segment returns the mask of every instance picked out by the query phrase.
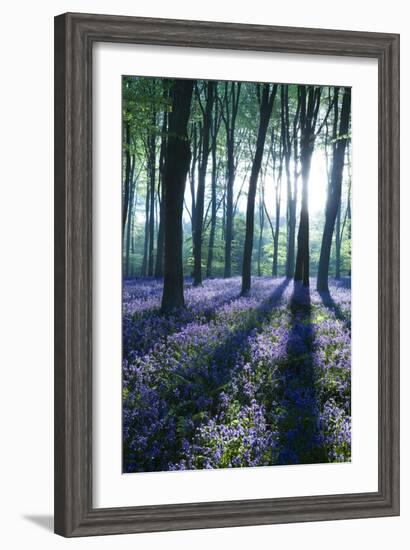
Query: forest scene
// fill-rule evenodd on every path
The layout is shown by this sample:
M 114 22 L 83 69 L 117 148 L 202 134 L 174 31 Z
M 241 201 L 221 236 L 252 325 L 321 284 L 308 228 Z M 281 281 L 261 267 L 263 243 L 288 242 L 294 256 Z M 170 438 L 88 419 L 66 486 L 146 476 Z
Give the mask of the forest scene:
M 351 93 L 348 87 L 122 76 L 122 131 L 123 343 L 123 473 L 343 462 L 351 461 Z

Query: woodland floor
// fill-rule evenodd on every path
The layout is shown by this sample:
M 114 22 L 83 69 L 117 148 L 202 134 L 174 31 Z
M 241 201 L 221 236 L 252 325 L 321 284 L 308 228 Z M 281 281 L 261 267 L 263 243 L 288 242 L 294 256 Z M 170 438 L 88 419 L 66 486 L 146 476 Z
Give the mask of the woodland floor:
M 162 281 L 144 279 L 124 281 L 123 297 L 123 416 L 124 472 L 171 470 L 350 461 L 351 443 L 351 379 L 350 280 L 331 281 L 329 293 L 319 294 L 312 279 L 310 292 L 283 278 L 253 277 L 250 296 L 239 297 L 241 281 L 236 277 L 229 279 L 211 279 L 195 289 L 187 279 L 185 291 L 186 308 L 167 316 L 160 313 Z

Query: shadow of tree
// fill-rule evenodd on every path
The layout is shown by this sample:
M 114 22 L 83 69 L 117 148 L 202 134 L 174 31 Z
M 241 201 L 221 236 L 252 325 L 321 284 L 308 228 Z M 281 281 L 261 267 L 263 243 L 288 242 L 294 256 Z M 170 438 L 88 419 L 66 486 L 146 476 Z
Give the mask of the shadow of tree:
M 263 323 L 280 301 L 290 281 L 289 279 L 284 278 L 282 282 L 278 285 L 270 296 L 261 302 L 257 308 L 250 309 L 246 320 L 239 329 L 235 330 L 221 345 L 216 348 L 210 360 L 211 363 L 219 366 L 219 376 L 215 381 L 217 387 L 229 381 L 231 369 L 235 366 L 237 357 L 241 354 L 248 345 L 248 338 L 253 331 L 261 327 Z
M 345 325 L 350 331 L 351 327 L 351 322 L 349 318 L 345 315 L 340 306 L 340 305 L 335 302 L 330 292 L 328 291 L 318 291 L 319 296 L 320 295 L 323 305 L 332 312 L 333 312 L 336 318 L 345 324 Z
M 293 293 L 289 304 L 290 318 L 290 325 L 286 359 L 280 367 L 278 394 L 277 398 L 281 403 L 282 413 L 278 421 L 280 446 L 278 464 L 303 464 L 327 462 L 319 426 L 319 413 L 315 385 L 314 352 L 314 326 L 312 322 L 312 312 L 310 290 L 298 283 L 294 283 Z
M 160 460 L 150 470 L 164 470 L 164 464 L 173 457 L 181 455 L 182 438 L 190 439 L 202 421 L 201 414 L 206 411 L 207 415 L 213 415 L 217 412 L 220 394 L 226 384 L 230 382 L 233 370 L 236 366 L 238 358 L 250 344 L 249 337 L 253 331 L 260 329 L 275 307 L 280 301 L 290 281 L 284 278 L 275 288 L 273 292 L 255 308 L 249 308 L 239 326 L 235 329 L 209 353 L 197 354 L 190 364 L 188 371 L 185 363 L 172 372 L 173 382 L 169 390 L 169 394 L 163 394 L 167 407 L 163 411 L 163 421 L 161 425 L 163 430 L 179 430 L 180 437 L 168 438 L 165 444 L 165 438 L 157 436 L 154 444 L 161 446 Z M 182 427 L 185 419 L 196 419 L 187 427 Z M 179 396 L 175 400 L 175 391 Z M 123 469 L 127 470 L 127 463 Z
M 129 315 L 123 316 L 122 325 L 123 359 L 130 359 L 129 353 L 143 355 L 149 351 L 141 336 L 149 332 L 149 340 L 150 342 L 161 337 L 170 335 L 182 330 L 190 323 L 198 319 L 198 306 L 188 307 L 169 313 L 161 313 L 159 304 L 157 307 L 150 308 L 140 313 L 136 319 Z M 238 298 L 236 291 L 232 290 L 228 295 L 222 295 L 210 306 L 205 305 L 201 308 L 201 315 L 207 323 L 211 320 L 218 309 L 230 303 Z M 154 317 L 156 321 L 154 325 L 151 321 Z

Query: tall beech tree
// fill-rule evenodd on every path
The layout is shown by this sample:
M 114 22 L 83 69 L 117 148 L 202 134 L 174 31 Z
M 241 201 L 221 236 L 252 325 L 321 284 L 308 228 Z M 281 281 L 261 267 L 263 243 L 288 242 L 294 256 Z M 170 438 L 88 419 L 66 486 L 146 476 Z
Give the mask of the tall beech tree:
M 149 192 L 149 224 L 148 228 L 149 232 L 148 243 L 148 257 L 147 276 L 154 276 L 154 243 L 155 221 L 155 200 L 156 178 L 156 122 L 157 116 L 155 103 L 153 101 L 151 116 L 151 127 L 147 141 L 147 165 Z
M 300 97 L 300 93 L 297 93 L 297 106 L 294 113 L 291 132 L 290 126 L 289 105 L 289 85 L 282 85 L 281 118 L 281 129 L 283 144 L 283 150 L 285 170 L 287 186 L 287 246 L 286 269 L 286 278 L 293 278 L 295 267 L 295 246 L 296 224 L 296 216 L 298 185 L 299 174 L 298 155 L 298 129 L 301 104 Z M 292 175 L 290 166 L 293 151 L 293 173 Z M 292 89 L 296 88 L 292 85 Z
M 263 236 L 265 221 L 265 211 L 264 206 L 265 202 L 264 193 L 264 182 L 262 179 L 259 189 L 259 202 L 258 206 L 259 222 L 259 230 L 258 249 L 257 266 L 257 270 L 258 276 L 262 276 L 262 269 L 261 267 L 263 251 Z
M 328 189 L 328 193 L 326 205 L 325 219 L 319 263 L 317 282 L 317 289 L 320 291 L 328 291 L 328 282 L 330 255 L 333 236 L 335 225 L 340 208 L 346 145 L 348 141 L 348 134 L 350 117 L 351 101 L 351 92 L 350 88 L 344 88 L 339 124 L 338 101 L 339 89 L 335 87 L 334 108 L 333 152 L 331 174 Z
M 189 213 L 191 220 L 191 234 L 193 235 L 195 230 L 196 208 L 196 191 L 197 169 L 201 145 L 201 135 L 200 123 L 195 119 L 190 125 L 191 160 L 189 171 L 189 180 L 191 199 L 191 209 Z
M 206 88 L 206 102 L 205 107 L 202 106 L 200 94 L 198 92 L 198 99 L 203 114 L 202 135 L 201 152 L 198 170 L 198 179 L 195 221 L 193 236 L 194 270 L 193 272 L 194 282 L 194 286 L 202 285 L 202 250 L 204 214 L 205 186 L 205 180 L 207 171 L 209 152 L 210 154 L 210 140 L 212 120 L 212 116 L 216 85 L 215 81 L 208 81 Z
M 194 84 L 193 80 L 181 80 L 174 81 L 172 95 L 172 110 L 169 116 L 169 131 L 166 149 L 164 172 L 165 193 L 164 202 L 165 210 L 164 227 L 165 231 L 164 278 L 162 301 L 161 307 L 164 312 L 169 312 L 178 307 L 184 307 L 183 276 L 183 265 L 182 242 L 183 237 L 182 220 L 185 186 L 190 162 L 191 154 L 187 130 Z
M 215 242 L 215 237 L 217 218 L 217 172 L 218 168 L 217 157 L 217 146 L 219 127 L 220 129 L 221 118 L 218 97 L 218 87 L 216 84 L 215 88 L 214 117 L 211 127 L 211 196 L 211 214 L 210 229 L 207 260 L 206 277 L 212 277 L 213 262 Z
M 302 192 L 300 218 L 298 234 L 298 245 L 294 280 L 297 282 L 302 282 L 303 286 L 309 286 L 309 221 L 308 198 L 308 190 L 311 162 L 314 149 L 316 133 L 315 133 L 319 110 L 321 94 L 321 88 L 313 86 L 299 86 L 299 90 L 301 103 L 300 112 L 300 155 L 302 182 Z
M 275 179 L 275 194 L 274 198 L 275 202 L 275 226 L 273 234 L 273 253 L 272 276 L 277 277 L 278 275 L 278 263 L 279 241 L 280 220 L 281 206 L 281 193 L 282 187 L 283 165 L 285 147 L 283 143 L 283 135 L 279 142 L 279 149 L 278 153 L 279 161 L 278 173 Z M 274 136 L 272 134 L 271 156 L 275 166 L 276 154 L 274 146 Z
M 149 219 L 150 211 L 150 183 L 149 172 L 148 170 L 146 181 L 145 207 L 145 218 L 144 237 L 143 260 L 142 259 L 141 276 L 146 277 L 148 274 L 148 259 L 149 237 L 149 229 L 150 217 Z
M 232 250 L 233 228 L 233 199 L 235 176 L 235 130 L 241 90 L 241 82 L 232 82 L 230 83 L 225 83 L 225 92 L 223 102 L 222 117 L 224 121 L 226 133 L 226 153 L 227 157 L 226 188 L 226 198 L 224 214 L 225 214 L 225 258 L 224 277 L 229 278 L 232 274 Z
M 132 179 L 132 164 L 131 141 L 131 123 L 129 119 L 130 118 L 126 118 L 124 126 L 125 141 L 124 144 L 125 166 L 124 183 L 123 204 L 122 217 L 122 234 L 124 235 L 126 221 L 129 210 L 130 196 L 130 190 Z
M 159 213 L 159 223 L 157 237 L 157 251 L 155 265 L 154 276 L 158 278 L 163 276 L 164 248 L 164 170 L 166 147 L 167 141 L 168 119 L 169 84 L 168 80 L 163 80 L 163 113 L 161 133 L 161 142 L 159 158 L 158 187 Z
M 242 268 L 242 283 L 241 294 L 246 295 L 249 291 L 251 287 L 251 271 L 254 228 L 254 214 L 257 183 L 262 161 L 266 136 L 276 94 L 277 90 L 277 84 L 272 85 L 266 84 L 258 85 L 256 87 L 259 104 L 259 124 L 255 152 L 252 165 L 248 192 L 246 216 L 246 229 Z
M 271 170 L 273 189 L 274 193 L 273 197 L 274 201 L 274 220 L 273 222 L 267 208 L 265 198 L 263 202 L 264 211 L 270 227 L 273 244 L 272 262 L 271 273 L 275 278 L 278 274 L 278 258 L 279 240 L 280 218 L 281 196 L 283 161 L 283 156 L 280 138 L 279 141 L 279 150 L 277 150 L 277 134 L 272 124 L 270 139 L 267 167 L 269 163 L 269 156 L 271 159 Z M 277 159 L 279 156 L 279 167 L 277 170 Z
M 134 209 L 135 205 L 134 194 L 136 191 L 136 180 L 134 179 L 135 163 L 135 153 L 132 157 L 131 168 L 130 180 L 129 201 L 127 217 L 126 232 L 126 236 L 125 249 L 126 253 L 125 272 L 125 276 L 128 277 L 130 276 L 130 260 L 131 238 L 131 233 L 133 224 L 134 214 Z

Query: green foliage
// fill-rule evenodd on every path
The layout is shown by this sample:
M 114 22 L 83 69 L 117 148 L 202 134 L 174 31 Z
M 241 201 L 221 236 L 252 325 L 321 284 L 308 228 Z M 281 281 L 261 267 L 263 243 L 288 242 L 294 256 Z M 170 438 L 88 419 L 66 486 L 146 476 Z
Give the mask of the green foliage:
M 163 124 L 172 107 L 171 95 L 173 83 L 171 79 L 124 76 L 122 83 L 123 104 L 122 109 L 124 137 L 124 154 L 127 150 L 135 159 L 134 181 L 136 198 L 132 211 L 132 249 L 129 255 L 128 273 L 132 276 L 140 276 L 145 242 L 145 212 L 148 187 L 147 143 L 151 135 L 156 137 L 156 163 L 157 179 L 155 197 L 155 231 L 154 254 L 156 250 L 159 221 L 160 177 L 158 166 L 162 138 L 166 139 L 167 135 L 163 135 Z M 234 202 L 235 210 L 232 247 L 232 276 L 241 274 L 245 232 L 246 202 L 250 170 L 256 145 L 259 111 L 257 85 L 253 83 L 241 83 L 234 138 L 236 173 L 234 189 Z M 217 128 L 216 147 L 216 190 L 217 212 L 212 267 L 212 277 L 222 277 L 224 273 L 225 251 L 226 244 L 224 227 L 226 202 L 227 136 L 226 122 L 227 112 L 232 112 L 232 84 L 221 81 L 216 85 L 216 97 L 213 115 L 213 131 Z M 258 195 L 263 184 L 265 195 L 268 199 L 271 223 L 275 223 L 272 202 L 275 196 L 280 160 L 283 149 L 281 134 L 281 103 L 279 86 L 270 122 L 258 185 Z M 341 210 L 344 223 L 340 254 L 341 276 L 350 275 L 351 266 L 351 236 L 350 219 L 344 220 L 350 178 L 344 177 Z M 183 218 L 183 262 L 185 275 L 191 275 L 193 263 L 190 186 L 187 182 Z M 193 96 L 188 134 L 192 137 L 195 127 L 197 134 L 197 157 L 200 150 L 201 127 L 206 96 L 206 81 L 198 80 Z M 285 275 L 287 254 L 286 175 L 282 167 L 282 194 L 278 249 L 278 276 Z M 310 216 L 310 269 L 312 277 L 317 273 L 324 223 L 324 211 Z M 272 275 L 274 244 L 271 229 L 265 215 L 260 257 L 260 270 L 262 275 Z M 209 252 L 210 226 L 211 176 L 212 164 L 210 155 L 208 161 L 208 172 L 206 178 L 204 227 L 202 253 L 202 264 L 205 271 Z M 333 111 L 328 112 L 328 120 L 319 133 L 315 146 L 322 154 L 327 153 L 330 167 L 334 140 L 331 135 Z M 258 271 L 259 245 L 259 211 L 261 207 L 256 200 L 252 266 L 252 272 L 255 276 Z M 291 131 L 298 104 L 298 86 L 291 84 L 288 88 L 288 114 Z M 323 120 L 332 99 L 333 87 L 323 87 L 319 121 Z M 336 272 L 336 250 L 333 242 L 330 261 L 330 275 L 334 276 Z M 300 202 L 300 180 L 299 187 L 295 249 L 296 253 Z M 132 139 L 129 144 L 125 144 L 125 129 L 128 124 Z M 197 177 L 198 158 L 193 158 L 197 164 L 193 174 L 195 189 Z M 349 171 L 350 161 L 348 157 L 345 172 Z M 293 178 L 294 168 L 292 163 L 290 172 Z M 342 94 L 338 93 L 340 106 Z M 125 153 L 122 160 L 125 166 Z

